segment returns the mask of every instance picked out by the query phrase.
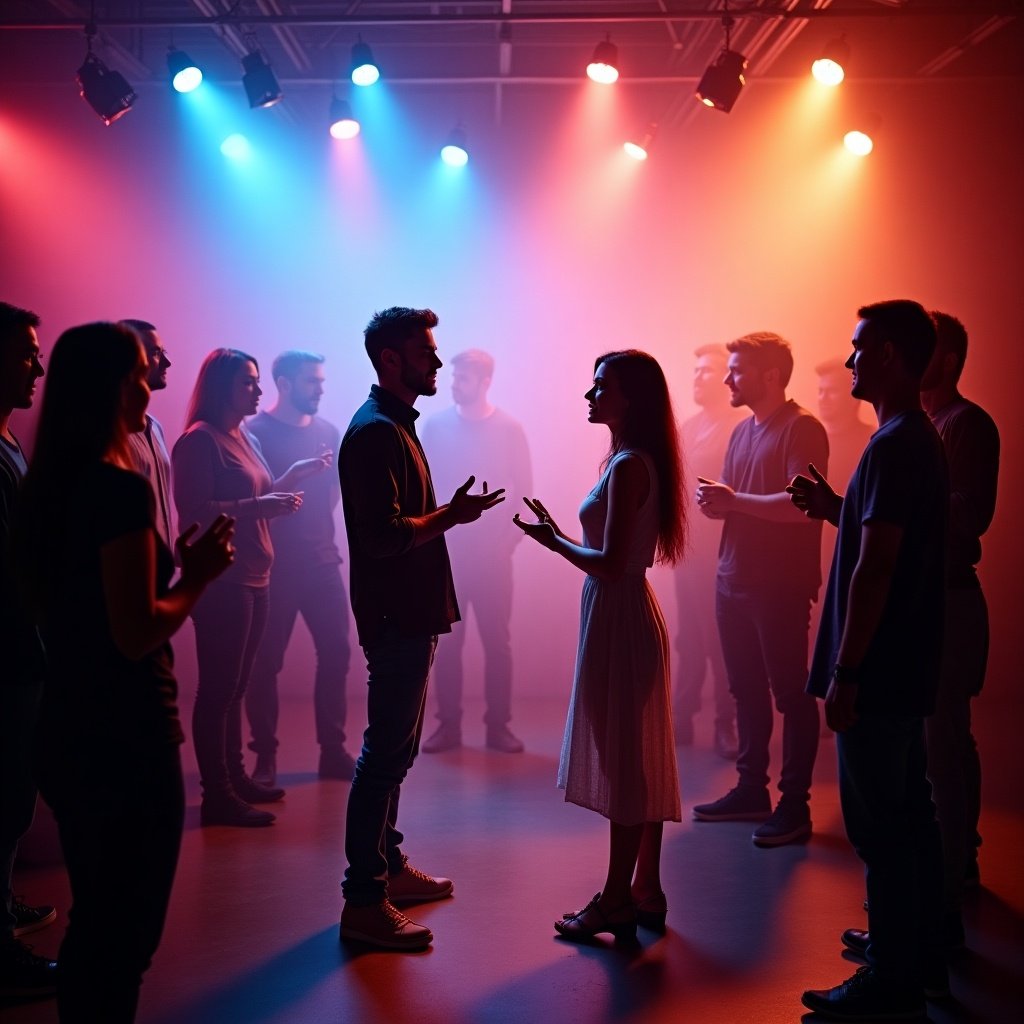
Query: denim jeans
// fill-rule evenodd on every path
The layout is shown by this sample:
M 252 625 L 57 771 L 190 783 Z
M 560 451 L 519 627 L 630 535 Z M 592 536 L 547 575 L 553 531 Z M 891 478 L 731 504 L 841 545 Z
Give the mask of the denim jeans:
M 707 671 L 710 666 L 716 721 L 732 723 L 736 715 L 735 702 L 730 690 L 715 612 L 716 585 L 714 571 L 698 564 L 678 567 L 674 573 L 678 614 L 678 630 L 676 640 L 676 684 L 674 707 L 676 717 L 691 718 L 699 712 L 702 703 L 701 693 Z
M 364 648 L 368 671 L 367 725 L 348 801 L 345 848 L 348 865 L 342 885 L 343 897 L 354 905 L 373 905 L 387 897 L 387 874 L 401 871 L 404 861 L 400 846 L 404 838 L 397 825 L 401 784 L 417 756 L 423 725 L 427 685 L 438 637 L 434 636 L 406 637 L 390 628 L 380 642 Z
M 731 691 L 735 698 L 739 747 L 737 766 L 740 785 L 762 788 L 768 784 L 769 744 L 773 729 L 772 696 L 783 719 L 783 757 L 778 786 L 783 797 L 797 801 L 807 801 L 819 742 L 819 721 L 816 699 L 806 692 L 810 598 L 804 593 L 789 592 L 782 586 L 768 590 L 733 590 L 719 582 L 716 597 L 717 620 Z
M 249 748 L 258 753 L 273 754 L 278 746 L 277 731 L 279 710 L 278 681 L 297 616 L 301 614 L 312 637 L 316 655 L 313 697 L 317 742 L 323 751 L 339 752 L 345 747 L 346 681 L 350 655 L 348 636 L 348 600 L 338 563 L 309 566 L 296 566 L 275 562 L 270 579 L 267 623 L 245 695 L 245 705 L 252 736 Z
M 940 929 L 942 864 L 941 843 L 927 775 L 923 718 L 861 715 L 853 727 L 837 735 L 840 798 L 847 835 L 865 865 L 870 939 L 866 959 L 880 975 L 896 983 L 920 987 L 929 964 L 942 962 Z

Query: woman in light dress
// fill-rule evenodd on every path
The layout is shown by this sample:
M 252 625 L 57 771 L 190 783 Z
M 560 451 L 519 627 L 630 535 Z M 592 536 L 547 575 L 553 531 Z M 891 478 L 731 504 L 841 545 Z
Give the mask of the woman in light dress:
M 685 504 L 676 426 L 664 374 L 654 357 L 634 349 L 605 354 L 596 361 L 593 386 L 587 393 L 589 422 L 607 425 L 612 437 L 602 476 L 579 508 L 584 539 L 576 541 L 561 531 L 539 499 L 525 500 L 538 522 L 514 521 L 532 538 L 585 572 L 574 684 L 557 781 L 567 800 L 593 810 L 610 819 L 610 843 L 607 876 L 602 891 L 582 909 L 554 923 L 559 935 L 574 941 L 591 941 L 598 933 L 610 933 L 617 939 L 635 938 L 637 924 L 663 932 L 667 907 L 659 876 L 663 821 L 682 819 L 671 721 L 668 637 L 661 611 L 645 573 L 654 562 L 673 564 L 682 556 L 685 540 Z

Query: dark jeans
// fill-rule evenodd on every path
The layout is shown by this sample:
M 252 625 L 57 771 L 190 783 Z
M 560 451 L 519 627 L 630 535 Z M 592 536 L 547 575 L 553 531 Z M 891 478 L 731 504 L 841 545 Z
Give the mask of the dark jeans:
M 387 896 L 387 875 L 401 870 L 404 861 L 400 846 L 404 837 L 397 827 L 400 787 L 417 754 L 423 725 L 427 684 L 437 640 L 437 636 L 405 637 L 392 632 L 377 644 L 364 648 L 368 671 L 368 722 L 348 801 L 345 848 L 348 865 L 342 887 L 344 898 L 356 905 L 377 904 Z
M 241 726 L 242 701 L 266 621 L 268 600 L 266 588 L 216 582 L 207 588 L 192 612 L 195 629 L 199 681 L 192 718 L 193 737 L 204 797 L 221 797 L 232 793 L 231 781 L 244 775 Z
M 176 868 L 183 826 L 185 801 L 179 747 L 168 745 L 140 753 L 108 750 L 68 758 L 66 748 L 45 754 L 40 779 L 41 792 L 55 813 L 71 889 L 68 929 L 59 949 L 58 1006 L 61 1024 L 129 1024 L 135 1017 L 142 979 L 159 944 Z
M 769 744 L 773 729 L 772 697 L 783 718 L 783 758 L 778 786 L 783 798 L 807 801 L 819 739 L 819 721 L 816 700 L 806 692 L 810 598 L 804 593 L 787 592 L 782 586 L 763 591 L 729 589 L 719 581 L 716 597 L 717 622 L 732 694 L 736 702 L 739 750 L 737 765 L 740 785 L 762 788 L 768 784 Z
M 269 588 L 269 606 L 265 631 L 252 671 L 245 697 L 245 705 L 252 736 L 250 748 L 260 754 L 273 754 L 278 746 L 277 733 L 279 705 L 277 684 L 297 615 L 301 614 L 311 634 L 316 654 L 316 669 L 314 681 L 314 707 L 317 742 L 323 750 L 342 751 L 345 742 L 346 682 L 350 653 L 347 630 L 349 607 L 339 565 L 335 563 L 312 566 L 294 566 L 282 561 L 274 563 Z
M 729 685 L 715 611 L 715 578 L 713 572 L 702 571 L 703 567 L 682 566 L 674 571 L 678 612 L 678 630 L 676 640 L 676 687 L 674 707 L 677 716 L 692 717 L 699 712 L 701 705 L 701 691 L 710 665 L 716 721 L 732 722 L 736 714 L 736 706 Z
M 946 912 L 959 911 L 965 872 L 969 863 L 976 855 L 981 798 L 981 769 L 978 751 L 971 727 L 971 700 L 980 693 L 985 675 L 989 642 L 988 610 L 981 588 L 947 590 L 943 655 L 935 712 L 925 721 L 928 761 L 928 773 L 942 837 L 944 868 L 943 900 Z
M 897 983 L 920 987 L 929 964 L 942 962 L 940 929 L 942 864 L 941 842 L 927 777 L 923 719 L 862 714 L 853 728 L 837 734 L 840 798 L 847 835 L 865 865 L 870 939 L 866 959 L 879 974 Z
M 16 922 L 11 910 L 12 897 L 12 872 L 18 843 L 28 830 L 32 822 L 36 800 L 36 787 L 34 767 L 35 751 L 34 739 L 43 682 L 5 682 L 0 685 L 0 895 L 3 901 L 0 911 L 0 941 L 10 939 Z
M 485 670 L 484 677 L 486 708 L 484 720 L 489 726 L 505 725 L 511 718 L 512 658 L 509 623 L 512 611 L 513 578 L 511 557 L 497 557 L 490 561 L 472 566 L 456 563 L 459 603 L 464 615 L 467 608 L 472 607 L 484 652 Z M 462 656 L 467 626 L 465 621 L 452 624 L 452 632 L 439 639 L 434 677 L 438 706 L 437 716 L 443 723 L 460 724 L 462 715 L 463 677 Z

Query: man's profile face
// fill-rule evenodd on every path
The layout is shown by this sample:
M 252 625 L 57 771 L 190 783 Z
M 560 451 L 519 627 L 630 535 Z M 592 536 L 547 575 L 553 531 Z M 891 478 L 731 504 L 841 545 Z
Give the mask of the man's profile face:
M 876 327 L 868 320 L 860 320 L 855 328 L 852 340 L 853 350 L 845 365 L 853 372 L 851 394 L 855 398 L 871 402 L 879 396 L 881 383 L 884 378 L 884 361 L 886 344 L 879 335 Z
M 157 332 L 153 330 L 142 330 L 136 332 L 139 336 L 146 354 L 147 362 L 147 383 L 150 391 L 164 389 L 167 385 L 167 370 L 172 365 Z
M 720 405 L 727 395 L 723 385 L 723 376 L 726 371 L 726 364 L 719 358 L 706 354 L 698 357 L 694 368 L 693 385 L 693 398 L 696 405 L 703 408 L 710 405 Z
M 12 328 L 7 340 L 0 343 L 0 392 L 3 396 L 5 407 L 25 409 L 30 408 L 33 402 L 37 380 L 45 374 L 40 359 L 40 349 L 35 328 L 28 325 Z
M 451 390 L 453 400 L 458 406 L 471 405 L 486 397 L 490 381 L 488 377 L 472 366 L 460 365 L 453 369 Z
M 437 348 L 430 328 L 423 331 L 405 340 L 400 350 L 396 350 L 401 361 L 400 379 L 403 386 L 416 395 L 433 396 L 437 391 L 437 370 L 444 365 L 437 355 Z
M 765 374 L 748 351 L 730 352 L 725 379 L 725 383 L 730 392 L 730 405 L 736 408 L 755 404 L 763 398 L 766 392 Z
M 303 362 L 291 380 L 287 393 L 287 399 L 296 411 L 305 415 L 316 415 L 322 397 L 325 380 L 323 365 L 317 362 Z

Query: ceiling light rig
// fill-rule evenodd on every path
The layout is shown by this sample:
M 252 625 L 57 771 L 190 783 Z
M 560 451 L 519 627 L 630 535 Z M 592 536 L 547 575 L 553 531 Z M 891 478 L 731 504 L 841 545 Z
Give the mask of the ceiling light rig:
M 877 114 L 867 114 L 860 117 L 860 124 L 857 128 L 846 133 L 843 140 L 845 148 L 851 153 L 859 157 L 866 157 L 873 151 L 875 138 L 881 125 L 881 117 Z
M 610 42 L 610 33 L 603 41 L 599 42 L 595 48 L 590 62 L 587 67 L 587 75 L 591 80 L 600 84 L 610 85 L 617 81 L 619 76 L 618 63 L 618 49 L 616 45 Z
M 339 140 L 346 140 L 354 138 L 360 133 L 361 127 L 359 121 L 354 117 L 349 101 L 339 98 L 335 94 L 332 98 L 329 111 L 329 132 L 332 137 Z
M 97 25 L 91 20 L 86 26 L 87 53 L 84 62 L 76 73 L 81 95 L 108 127 L 131 109 L 137 98 L 137 94 L 121 73 L 110 69 L 92 52 L 92 42 L 97 33 Z
M 451 167 L 463 167 L 468 163 L 469 157 L 465 130 L 458 125 L 449 135 L 441 151 L 441 158 L 445 164 Z
M 171 46 L 168 51 L 167 62 L 173 88 L 180 93 L 188 93 L 194 91 L 201 83 L 203 79 L 202 71 L 195 62 L 183 51 Z
M 744 72 L 748 63 L 747 57 L 731 49 L 731 30 L 735 22 L 729 12 L 728 0 L 725 0 L 722 23 L 725 33 L 725 45 L 716 58 L 706 69 L 697 87 L 696 96 L 703 104 L 729 114 L 745 84 Z
M 645 161 L 648 157 L 651 146 L 656 136 L 658 127 L 657 123 L 651 122 L 638 142 L 630 140 L 624 143 L 623 148 L 628 156 L 637 161 Z
M 831 40 L 823 49 L 820 57 L 812 63 L 812 75 L 821 84 L 832 87 L 838 86 L 845 79 L 845 66 L 848 62 L 850 50 L 845 34 Z
M 284 96 L 274 73 L 262 52 L 254 42 L 249 53 L 242 58 L 243 74 L 242 83 L 247 96 L 250 108 L 267 108 L 279 102 Z
M 370 47 L 362 41 L 361 35 L 353 46 L 352 53 L 351 79 L 354 85 L 365 87 L 373 85 L 380 77 L 380 70 L 375 61 Z

